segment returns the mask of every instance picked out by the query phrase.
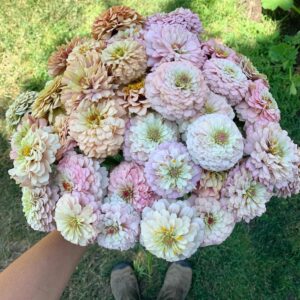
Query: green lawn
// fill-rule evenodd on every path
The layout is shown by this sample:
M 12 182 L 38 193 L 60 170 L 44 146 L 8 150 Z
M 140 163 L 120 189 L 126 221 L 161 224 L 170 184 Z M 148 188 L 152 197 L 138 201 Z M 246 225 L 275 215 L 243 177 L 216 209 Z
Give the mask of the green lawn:
M 259 70 L 267 74 L 270 80 L 271 90 L 277 100 L 282 113 L 282 125 L 296 142 L 300 145 L 300 96 L 289 97 L 287 75 L 280 65 L 272 65 L 268 59 L 268 51 L 271 45 L 278 43 L 281 39 L 279 24 L 266 17 L 259 23 L 248 20 L 244 9 L 237 6 L 237 0 L 169 0 L 130 0 L 126 1 L 58 0 L 1 0 L 0 19 L 0 140 L 0 270 L 31 245 L 44 235 L 29 230 L 22 214 L 19 189 L 9 177 L 6 171 L 12 167 L 8 157 L 9 147 L 4 127 L 4 116 L 7 106 L 21 90 L 41 88 L 47 79 L 46 65 L 48 57 L 56 46 L 75 35 L 85 35 L 89 32 L 92 21 L 99 12 L 114 4 L 124 4 L 136 8 L 140 13 L 149 14 L 159 11 L 169 11 L 181 6 L 188 7 L 198 13 L 206 29 L 206 36 L 218 37 L 237 50 L 251 58 Z M 187 299 L 300 299 L 300 197 L 296 196 L 287 200 L 274 198 L 269 202 L 267 213 L 249 224 L 238 224 L 230 238 L 220 246 L 208 247 L 201 250 L 190 259 L 194 269 L 193 287 Z M 134 261 L 142 289 L 144 299 L 154 299 L 162 282 L 168 264 L 144 252 L 141 247 L 128 252 L 107 251 L 95 246 L 90 248 L 72 278 L 64 294 L 64 299 L 111 299 L 109 284 L 110 270 L 114 263 L 125 259 Z

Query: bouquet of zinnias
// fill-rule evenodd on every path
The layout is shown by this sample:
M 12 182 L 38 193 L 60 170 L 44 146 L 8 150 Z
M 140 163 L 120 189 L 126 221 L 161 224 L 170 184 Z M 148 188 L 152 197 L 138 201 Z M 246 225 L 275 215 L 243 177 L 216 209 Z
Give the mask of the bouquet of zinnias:
M 203 29 L 198 16 L 183 7 L 167 14 L 158 14 L 145 18 L 130 8 L 116 5 L 95 19 L 92 29 L 92 37 L 78 37 L 59 47 L 50 57 L 48 65 L 49 74 L 52 78 L 41 92 L 28 92 L 21 94 L 7 111 L 7 126 L 15 129 L 11 139 L 11 156 L 14 166 L 8 173 L 22 188 L 23 210 L 28 223 L 34 230 L 47 232 L 57 229 L 67 241 L 83 246 L 97 241 L 100 246 L 110 249 L 128 250 L 140 242 L 152 254 L 169 261 L 181 260 L 191 256 L 200 247 L 220 244 L 231 234 L 236 222 L 248 222 L 266 211 L 266 204 L 273 195 L 286 197 L 300 192 L 299 168 L 300 164 L 300 151 L 279 124 L 280 111 L 269 89 L 267 78 L 258 72 L 248 59 L 215 40 L 202 41 L 201 36 Z

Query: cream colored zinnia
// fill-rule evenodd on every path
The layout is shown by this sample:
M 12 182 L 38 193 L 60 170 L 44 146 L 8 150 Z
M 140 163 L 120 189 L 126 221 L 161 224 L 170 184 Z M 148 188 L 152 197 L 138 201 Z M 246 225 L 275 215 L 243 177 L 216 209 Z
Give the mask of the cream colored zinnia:
M 137 79 L 142 76 L 145 72 L 147 67 L 147 58 L 144 46 L 138 42 L 130 39 L 126 40 L 118 41 L 111 43 L 107 48 L 103 50 L 101 56 L 102 60 L 112 71 L 113 75 L 117 78 L 120 83 L 126 84 Z
M 92 242 L 96 239 L 98 232 L 97 226 L 98 224 L 99 212 L 94 203 L 87 203 L 83 204 L 83 193 L 74 195 L 72 194 L 66 193 L 58 200 L 55 212 L 55 220 L 57 225 L 57 229 L 62 235 L 66 240 L 74 244 L 85 246 Z
M 16 156 L 14 162 L 14 169 L 9 170 L 9 174 L 20 184 L 23 186 L 35 186 L 39 187 L 48 184 L 49 179 L 49 175 L 51 171 L 51 165 L 55 160 L 55 155 L 60 146 L 59 139 L 57 134 L 52 133 L 50 127 L 37 128 L 33 127 L 29 129 L 24 137 L 20 141 L 17 149 L 16 150 Z
M 168 261 L 176 261 L 186 259 L 196 252 L 203 240 L 204 234 L 204 224 L 202 220 L 196 216 L 196 212 L 187 202 L 181 201 L 174 201 L 162 199 L 154 203 L 154 204 L 151 208 L 147 207 L 143 210 L 141 225 L 141 233 L 140 242 L 148 251 L 160 258 L 162 258 Z
M 77 110 L 70 115 L 69 126 L 70 134 L 75 140 L 85 155 L 96 158 L 105 158 L 108 156 L 117 154 L 124 140 L 125 124 L 124 115 L 125 117 L 125 112 L 117 103 L 117 101 L 111 100 L 107 100 L 97 104 L 93 104 L 89 102 L 82 103 Z
M 62 85 L 61 80 L 62 82 L 62 76 L 57 76 L 52 80 L 47 83 L 45 87 L 38 95 L 32 106 L 32 115 L 36 118 L 47 118 L 51 124 L 54 120 L 55 111 L 59 110 L 62 106 L 60 92 L 61 94 Z

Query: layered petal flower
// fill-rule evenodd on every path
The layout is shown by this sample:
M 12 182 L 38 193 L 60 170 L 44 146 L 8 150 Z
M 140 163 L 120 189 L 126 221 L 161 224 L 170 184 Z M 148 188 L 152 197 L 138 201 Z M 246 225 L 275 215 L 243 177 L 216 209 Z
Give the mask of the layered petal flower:
M 157 199 L 157 195 L 153 191 L 147 182 L 143 167 L 133 162 L 123 162 L 111 171 L 109 179 L 109 186 L 108 188 L 111 195 L 116 194 L 124 201 L 132 205 L 134 209 L 140 212 L 147 206 L 151 206 L 156 199 Z
M 190 9 L 181 8 L 177 8 L 177 9 L 169 13 L 158 13 L 148 17 L 146 21 L 144 26 L 145 30 L 148 30 L 153 24 L 158 25 L 162 27 L 168 24 L 171 25 L 180 25 L 182 26 L 190 32 L 194 33 L 195 34 L 200 34 L 203 30 L 202 24 L 197 14 L 193 13 Z
M 173 199 L 181 197 L 190 192 L 196 187 L 196 183 L 200 180 L 200 168 L 192 162 L 191 158 L 186 148 L 182 143 L 172 142 L 165 142 L 157 147 L 156 150 L 151 153 L 148 161 L 145 165 L 145 171 L 148 183 L 157 194 L 168 199 Z
M 51 165 L 55 160 L 55 155 L 60 146 L 58 135 L 53 133 L 50 127 L 37 128 L 33 126 L 24 132 L 24 136 L 19 136 L 18 145 L 15 145 L 14 166 L 9 172 L 10 176 L 16 180 L 16 182 L 22 186 L 35 187 L 40 187 L 49 183 L 49 175 L 51 172 Z
M 92 29 L 92 34 L 95 40 L 104 40 L 109 38 L 115 33 L 122 30 L 125 30 L 133 25 L 142 25 L 144 22 L 144 18 L 134 10 L 128 7 L 124 6 L 113 6 L 97 17 L 93 24 Z
M 247 137 L 245 145 L 245 153 L 251 156 L 246 163 L 246 167 L 251 171 L 255 179 L 259 180 L 260 182 L 269 187 L 270 191 L 273 188 L 280 189 L 286 186 L 289 182 L 293 181 L 294 177 L 298 170 L 298 160 L 297 147 L 288 136 L 287 132 L 281 129 L 280 124 L 271 122 L 266 124 L 264 123 L 259 122 L 247 127 Z
M 180 120 L 194 117 L 202 108 L 207 98 L 209 91 L 202 74 L 200 70 L 192 64 L 188 62 L 169 62 L 161 65 L 152 73 L 147 76 L 145 86 L 145 94 L 152 108 L 159 112 L 166 118 L 170 120 Z
M 74 192 L 87 193 L 93 195 L 97 201 L 102 201 L 106 194 L 108 183 L 108 174 L 107 170 L 103 167 L 101 167 L 99 161 L 90 158 L 81 154 L 78 154 L 74 151 L 68 151 L 59 162 L 56 169 L 57 171 L 56 180 L 60 188 L 61 193 L 67 192 L 71 193 Z
M 111 71 L 113 75 L 119 83 L 127 84 L 141 77 L 146 72 L 147 64 L 147 60 L 145 48 L 143 45 L 136 41 L 131 39 L 116 41 L 109 45 L 102 51 L 101 58 L 103 62 Z
M 86 156 L 97 158 L 105 158 L 108 156 L 117 154 L 122 145 L 124 140 L 125 124 L 124 117 L 125 113 L 118 104 L 117 101 L 111 100 L 107 100 L 97 104 L 93 104 L 89 102 L 83 103 L 70 116 L 69 126 L 70 134 L 78 144 L 79 147 Z
M 215 58 L 206 61 L 203 67 L 203 74 L 207 82 L 210 89 L 217 94 L 225 96 L 229 101 L 230 105 L 235 105 L 239 103 L 244 99 L 248 89 L 248 80 L 246 76 L 238 65 L 231 61 L 227 59 Z
M 148 207 L 144 209 L 141 222 L 141 231 L 140 242 L 148 251 L 160 258 L 162 258 L 168 261 L 177 261 L 186 259 L 193 255 L 203 241 L 204 233 L 204 223 L 201 218 L 196 217 L 196 212 L 194 208 L 190 207 L 188 203 L 183 201 L 173 201 L 162 199 L 154 203 L 155 204 L 150 208 Z
M 92 200 L 94 198 L 89 195 L 84 193 L 66 193 L 58 200 L 55 212 L 55 218 L 57 229 L 67 241 L 81 246 L 85 246 L 89 244 L 94 242 L 97 236 L 99 231 L 97 227 L 98 225 L 100 212 L 98 203 Z
M 137 116 L 133 118 L 127 123 L 127 127 L 125 135 L 125 141 L 123 151 L 124 156 L 127 161 L 134 161 L 138 163 L 143 165 L 148 159 L 150 153 L 160 144 L 167 141 L 177 141 L 178 137 L 178 132 L 176 124 L 165 120 L 159 115 L 154 113 L 150 113 L 145 116 L 141 117 Z
M 277 104 L 275 100 L 263 81 L 264 80 L 257 80 L 249 84 L 249 89 L 246 95 L 245 101 L 240 102 L 235 108 L 240 119 L 240 120 L 245 121 L 250 123 L 254 123 L 258 121 L 271 122 L 279 122 L 280 118 L 280 112 Z
M 252 173 L 246 169 L 245 164 L 241 164 L 236 166 L 235 168 L 230 171 L 225 185 L 222 190 L 222 196 L 221 203 L 223 207 L 234 215 L 237 222 L 238 221 L 244 220 L 248 223 L 252 219 L 263 214 L 266 210 L 266 204 L 270 199 L 272 195 L 265 186 L 254 179 Z
M 201 247 L 220 244 L 226 240 L 229 237 L 233 230 L 235 225 L 235 221 L 232 214 L 221 207 L 220 202 L 213 198 L 196 198 L 194 201 L 194 207 L 196 211 L 197 216 L 203 219 L 205 225 L 204 230 L 204 238 L 201 244 Z
M 54 220 L 54 212 L 56 205 L 59 198 L 58 191 L 58 187 L 51 185 L 46 186 L 32 188 L 26 187 L 22 187 L 22 201 L 23 211 L 27 221 L 31 228 L 38 231 L 49 232 L 55 230 L 56 228 Z
M 61 98 L 67 112 L 69 114 L 78 107 L 81 102 L 95 102 L 97 103 L 101 101 L 114 96 L 114 90 L 116 87 L 113 83 L 113 77 L 108 74 L 108 71 L 101 60 L 100 54 L 93 50 L 94 51 L 89 51 L 84 55 L 78 55 L 76 60 L 72 61 L 68 66 L 62 78 L 62 84 L 64 85 Z
M 233 121 L 227 116 L 219 114 L 208 114 L 200 117 L 191 123 L 188 128 L 187 135 L 187 141 L 186 141 L 188 150 L 196 164 L 198 164 L 203 168 L 212 171 L 223 171 L 231 168 L 242 158 L 244 145 L 243 142 L 243 138 L 239 130 Z
M 109 249 L 115 249 L 123 251 L 127 250 L 135 246 L 135 245 L 138 240 L 140 229 L 139 227 L 140 223 L 140 218 L 139 213 L 135 211 L 131 205 L 123 202 L 107 202 L 101 206 L 101 211 L 99 225 L 99 234 L 97 238 L 98 244 L 103 247 Z
M 205 59 L 197 36 L 186 29 L 181 25 L 177 24 L 171 25 L 167 24 L 163 26 L 159 25 L 151 25 L 144 35 L 146 48 L 146 52 L 148 56 L 148 66 L 155 67 L 165 62 L 178 61 L 186 62 L 187 61 L 192 63 L 199 68 L 203 66 Z

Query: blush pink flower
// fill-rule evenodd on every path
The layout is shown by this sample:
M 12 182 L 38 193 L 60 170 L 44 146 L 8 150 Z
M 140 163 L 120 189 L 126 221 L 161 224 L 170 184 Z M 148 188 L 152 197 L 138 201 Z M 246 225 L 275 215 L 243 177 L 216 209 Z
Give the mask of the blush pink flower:
M 109 184 L 108 190 L 110 194 L 116 194 L 122 199 L 126 202 L 132 205 L 136 210 L 140 212 L 147 206 L 151 206 L 157 198 L 157 196 L 152 190 L 148 184 L 145 177 L 144 168 L 133 162 L 122 162 L 120 165 L 113 169 L 114 170 L 110 173 Z
M 235 61 L 238 57 L 236 52 L 232 49 L 224 45 L 220 42 L 219 41 L 214 39 L 211 39 L 201 44 L 201 47 L 203 52 L 207 58 L 207 59 L 214 58 L 220 58 L 227 59 Z
M 62 193 L 66 192 L 73 193 L 73 192 L 88 193 L 94 196 L 97 201 L 101 201 L 106 194 L 106 190 L 108 183 L 107 172 L 105 168 L 101 167 L 98 161 L 87 157 L 81 154 L 78 154 L 74 151 L 68 151 L 64 156 L 59 162 L 57 168 L 57 182 L 59 186 Z
M 200 43 L 196 35 L 192 34 L 181 25 L 175 24 L 177 25 L 166 25 L 162 26 L 158 25 L 152 25 L 149 29 L 144 35 L 146 47 L 146 52 L 148 56 L 148 66 L 156 67 L 160 64 L 165 62 L 176 61 L 188 61 L 192 63 L 198 67 L 202 67 L 204 60 L 204 56 L 202 52 L 200 47 Z
M 279 122 L 280 118 L 280 112 L 277 104 L 271 93 L 270 93 L 263 80 L 257 80 L 249 84 L 249 89 L 246 95 L 245 100 L 240 103 L 235 107 L 240 120 L 249 122 L 254 123 L 258 121 L 273 122 Z
M 193 13 L 190 9 L 181 8 L 177 8 L 177 9 L 169 13 L 158 13 L 148 17 L 144 25 L 145 30 L 147 30 L 154 24 L 158 25 L 162 27 L 169 24 L 170 25 L 178 25 L 178 24 L 182 26 L 190 32 L 196 34 L 200 34 L 203 30 L 202 24 L 197 14 Z

